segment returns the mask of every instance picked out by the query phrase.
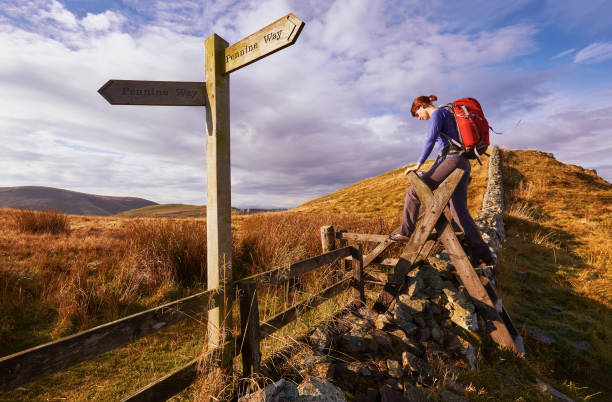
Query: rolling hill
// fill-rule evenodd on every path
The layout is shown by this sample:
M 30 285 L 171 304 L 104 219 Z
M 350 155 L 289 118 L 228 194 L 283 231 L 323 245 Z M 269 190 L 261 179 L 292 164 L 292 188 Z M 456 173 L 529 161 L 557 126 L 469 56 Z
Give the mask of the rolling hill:
M 117 215 L 121 217 L 146 217 L 169 218 L 206 218 L 206 205 L 201 206 L 185 204 L 158 204 L 121 212 Z M 283 209 L 241 209 L 232 207 L 232 215 L 247 215 L 260 212 L 271 212 L 280 211 Z
M 21 186 L 19 187 L 0 187 L 0 207 L 5 208 L 42 210 L 54 209 L 69 214 L 104 216 L 113 215 L 128 210 L 157 204 L 152 201 L 134 197 L 121 197 L 96 195 L 55 188 L 38 186 Z

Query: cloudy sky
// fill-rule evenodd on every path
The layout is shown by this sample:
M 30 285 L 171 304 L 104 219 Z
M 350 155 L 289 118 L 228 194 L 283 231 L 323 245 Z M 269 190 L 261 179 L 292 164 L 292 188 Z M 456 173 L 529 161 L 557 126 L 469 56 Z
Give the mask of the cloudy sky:
M 409 110 L 413 97 L 435 93 L 442 104 L 467 95 L 479 99 L 492 126 L 505 134 L 492 137 L 492 143 L 512 149 L 536 149 L 554 153 L 558 160 L 594 169 L 608 181 L 612 181 L 612 58 L 611 4 L 606 1 L 473 1 L 467 10 L 462 2 L 355 0 L 167 1 L 135 0 L 0 0 L 0 186 L 42 185 L 104 195 L 138 196 L 162 203 L 205 204 L 206 194 L 205 143 L 205 110 L 200 107 L 110 106 L 96 91 L 109 79 L 204 81 L 204 39 L 215 32 L 232 44 L 292 11 L 307 24 L 294 45 L 231 74 L 231 125 L 232 205 L 238 207 L 292 207 L 365 178 L 415 162 L 421 152 L 428 123 L 410 117 Z

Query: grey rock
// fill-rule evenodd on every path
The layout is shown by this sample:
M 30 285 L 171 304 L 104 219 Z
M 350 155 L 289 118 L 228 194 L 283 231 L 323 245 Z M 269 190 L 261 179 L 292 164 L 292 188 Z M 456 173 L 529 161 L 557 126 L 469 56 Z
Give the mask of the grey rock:
M 537 378 L 536 377 L 536 381 L 533 385 L 542 392 L 547 394 L 551 396 L 554 400 L 562 402 L 574 402 L 574 400 L 565 395 L 554 388 L 552 386 Z
M 535 328 L 536 329 L 527 329 L 527 335 L 532 338 L 540 342 L 549 346 L 555 343 L 556 339 L 549 333 L 543 330 Z
M 418 313 L 424 313 L 426 310 L 429 303 L 427 300 L 411 298 L 407 295 L 402 295 L 399 296 L 398 304 L 398 308 L 402 307 L 408 310 L 411 314 Z
M 401 328 L 393 331 L 389 334 L 400 340 L 401 343 L 401 347 L 405 350 L 410 352 L 417 356 L 423 356 L 424 352 L 420 345 L 414 342 L 406 336 L 405 332 Z
M 387 368 L 390 376 L 396 378 L 401 378 L 403 374 L 403 371 L 399 362 L 396 360 L 389 359 L 388 361 L 387 359 Z
M 332 342 L 332 338 L 330 334 L 324 326 L 320 325 L 314 329 L 314 331 L 310 334 L 309 339 L 311 343 L 318 351 L 322 351 L 330 347 Z
M 450 391 L 445 389 L 440 392 L 440 399 L 445 402 L 469 402 L 469 399 L 462 396 L 456 394 Z
M 404 385 L 404 389 L 403 396 L 404 400 L 408 402 L 428 402 L 429 400 L 423 391 L 415 385 L 408 382 L 404 382 L 403 387 Z
M 387 351 L 392 349 L 392 342 L 390 336 L 385 332 L 381 330 L 374 330 L 371 334 L 378 347 L 379 350 L 387 350 Z
M 377 329 L 382 330 L 390 328 L 393 324 L 392 315 L 391 317 L 388 313 L 384 313 L 378 315 L 375 321 L 375 326 Z
M 588 351 L 592 349 L 592 347 L 590 343 L 588 341 L 584 340 L 582 341 L 576 341 L 571 343 L 572 346 L 576 349 L 582 351 Z
M 239 402 L 266 402 L 297 401 L 299 397 L 298 387 L 293 383 L 284 379 L 281 379 L 275 383 L 270 384 L 263 389 L 245 396 L 239 398 Z
M 377 319 L 378 313 L 371 309 L 366 307 L 360 307 L 358 311 L 361 316 L 366 319 L 371 321 L 375 321 Z
M 369 376 L 371 375 L 371 371 L 366 367 L 361 366 L 358 372 L 361 376 Z
M 448 288 L 443 289 L 448 301 L 446 308 L 449 312 L 451 321 L 462 328 L 473 331 L 478 330 L 478 322 L 473 303 L 469 299 L 465 292 L 461 291 L 454 291 Z
M 435 341 L 440 344 L 443 344 L 444 342 L 444 334 L 437 326 L 433 326 L 431 330 L 431 336 L 433 339 Z
M 296 400 L 300 402 L 333 402 L 346 401 L 341 389 L 330 383 L 313 377 L 309 377 L 302 382 L 297 388 L 299 395 Z

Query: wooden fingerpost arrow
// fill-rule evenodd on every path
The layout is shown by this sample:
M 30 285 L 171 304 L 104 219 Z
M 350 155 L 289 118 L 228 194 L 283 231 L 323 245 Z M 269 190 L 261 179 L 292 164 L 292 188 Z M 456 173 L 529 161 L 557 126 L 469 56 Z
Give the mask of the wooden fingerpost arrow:
M 207 288 L 212 289 L 219 287 L 223 289 L 224 304 L 209 311 L 208 330 L 209 351 L 222 345 L 231 327 L 231 310 L 232 299 L 228 285 L 232 280 L 231 195 L 230 176 L 230 80 L 228 74 L 295 43 L 305 23 L 291 13 L 230 46 L 219 36 L 214 34 L 205 40 L 205 82 L 110 80 L 97 91 L 111 104 L 118 105 L 202 106 L 206 106 L 207 230 Z M 231 359 L 223 353 L 223 364 L 231 364 Z

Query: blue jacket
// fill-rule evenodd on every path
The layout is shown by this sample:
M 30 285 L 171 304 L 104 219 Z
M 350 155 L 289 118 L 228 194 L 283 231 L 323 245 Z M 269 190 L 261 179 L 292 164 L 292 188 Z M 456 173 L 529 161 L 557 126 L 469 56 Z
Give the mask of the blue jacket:
M 429 156 L 433 148 L 435 143 L 438 143 L 438 152 L 441 152 L 443 148 L 449 144 L 449 140 L 438 133 L 441 131 L 456 141 L 461 142 L 458 133 L 454 116 L 448 110 L 441 108 L 433 112 L 430 117 L 430 126 L 427 138 L 421 155 L 418 161 L 419 163 L 423 163 Z

